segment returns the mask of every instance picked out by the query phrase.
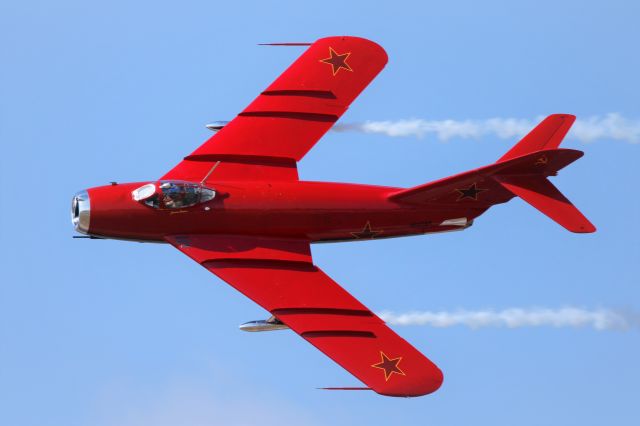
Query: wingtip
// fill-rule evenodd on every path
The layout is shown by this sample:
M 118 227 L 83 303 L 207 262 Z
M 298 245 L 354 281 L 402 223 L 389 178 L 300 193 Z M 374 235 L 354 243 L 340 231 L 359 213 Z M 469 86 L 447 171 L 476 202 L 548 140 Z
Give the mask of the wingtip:
M 598 230 L 597 229 L 594 225 L 589 222 L 586 222 L 588 223 L 578 225 L 578 227 L 574 229 L 570 229 L 572 232 L 577 233 L 583 234 L 584 233 L 594 233 Z
M 405 384 L 399 387 L 379 389 L 372 389 L 377 393 L 384 396 L 410 398 L 419 397 L 431 394 L 437 391 L 442 385 L 444 380 L 444 376 L 441 370 L 437 366 L 433 365 L 433 368 L 429 369 L 428 373 L 415 380 L 410 384 Z

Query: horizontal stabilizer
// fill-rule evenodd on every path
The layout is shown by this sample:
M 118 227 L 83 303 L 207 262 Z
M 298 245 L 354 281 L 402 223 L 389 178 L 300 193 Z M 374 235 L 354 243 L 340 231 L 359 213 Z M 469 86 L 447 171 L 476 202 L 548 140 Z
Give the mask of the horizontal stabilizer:
M 596 228 L 549 180 L 542 176 L 530 176 L 495 176 L 494 178 L 503 186 L 510 191 L 571 232 L 580 233 L 590 233 L 595 232 Z

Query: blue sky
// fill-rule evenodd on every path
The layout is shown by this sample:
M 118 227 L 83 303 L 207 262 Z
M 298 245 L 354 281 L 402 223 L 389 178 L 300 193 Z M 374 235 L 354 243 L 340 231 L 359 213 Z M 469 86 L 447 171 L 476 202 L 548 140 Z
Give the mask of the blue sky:
M 312 41 L 322 36 L 346 34 L 368 37 L 386 47 L 390 64 L 341 119 L 345 122 L 418 118 L 434 120 L 503 117 L 530 119 L 558 111 L 586 117 L 614 112 L 633 120 L 640 119 L 639 5 L 626 1 L 588 2 L 396 2 L 374 5 L 369 2 L 154 2 L 7 1 L 0 3 L 0 140 L 2 144 L 0 214 L 0 425 L 65 425 L 345 424 L 532 425 L 632 425 L 637 421 L 640 344 L 638 331 L 598 331 L 588 328 L 463 328 L 397 327 L 397 331 L 438 364 L 445 373 L 445 385 L 432 396 L 407 400 L 380 397 L 370 392 L 322 392 L 315 387 L 359 385 L 353 378 L 291 332 L 248 334 L 237 330 L 239 323 L 264 317 L 266 313 L 170 246 L 106 241 L 73 240 L 68 208 L 74 191 L 114 181 L 156 179 L 208 137 L 207 121 L 231 119 L 297 57 L 299 49 L 257 47 L 257 42 Z M 599 228 L 595 235 L 571 235 L 519 200 L 495 208 L 462 233 L 360 243 L 313 246 L 314 261 L 371 309 L 398 311 L 580 306 L 640 310 L 638 271 L 640 198 L 635 194 L 640 145 L 603 139 L 587 144 L 569 140 L 564 146 L 584 150 L 587 155 L 553 180 Z M 330 132 L 299 165 L 301 178 L 409 186 L 493 162 L 515 142 L 491 137 L 475 140 L 420 138 Z

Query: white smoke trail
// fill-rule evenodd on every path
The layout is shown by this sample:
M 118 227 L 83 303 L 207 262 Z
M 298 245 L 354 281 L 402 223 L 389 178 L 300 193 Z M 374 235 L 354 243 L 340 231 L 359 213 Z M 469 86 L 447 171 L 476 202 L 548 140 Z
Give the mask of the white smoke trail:
M 640 315 L 635 312 L 616 311 L 609 309 L 597 309 L 591 310 L 574 307 L 564 307 L 559 309 L 539 308 L 510 308 L 502 310 L 484 310 L 472 311 L 466 310 L 429 312 L 431 311 L 400 313 L 386 311 L 379 314 L 382 319 L 392 325 L 409 325 L 428 326 L 442 328 L 462 325 L 474 329 L 485 327 L 506 327 L 511 328 L 548 326 L 555 327 L 589 327 L 599 330 L 629 330 L 640 326 Z
M 407 119 L 392 121 L 369 121 L 362 123 L 352 123 L 336 124 L 332 130 L 343 132 L 351 131 L 378 134 L 382 134 L 393 137 L 416 137 L 420 138 L 432 135 L 443 142 L 454 138 L 471 139 L 478 139 L 485 136 L 495 136 L 501 139 L 511 139 L 523 136 L 544 118 L 540 117 L 536 120 L 509 118 L 493 118 L 482 120 L 441 120 Z M 599 140 L 613 140 L 631 143 L 640 143 L 640 120 L 626 118 L 617 113 L 610 113 L 603 116 L 594 116 L 582 119 L 578 118 L 569 133 L 568 138 L 587 143 Z

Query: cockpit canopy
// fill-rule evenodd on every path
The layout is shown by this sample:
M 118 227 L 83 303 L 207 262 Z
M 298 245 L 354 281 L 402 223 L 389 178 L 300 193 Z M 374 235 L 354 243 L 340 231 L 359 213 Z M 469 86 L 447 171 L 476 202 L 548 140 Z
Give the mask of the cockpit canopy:
M 173 181 L 160 181 L 158 182 L 146 184 L 132 191 L 132 198 L 150 207 L 157 209 L 173 209 L 190 207 L 199 203 L 203 203 L 212 200 L 215 196 L 215 191 L 200 184 L 187 182 Z

